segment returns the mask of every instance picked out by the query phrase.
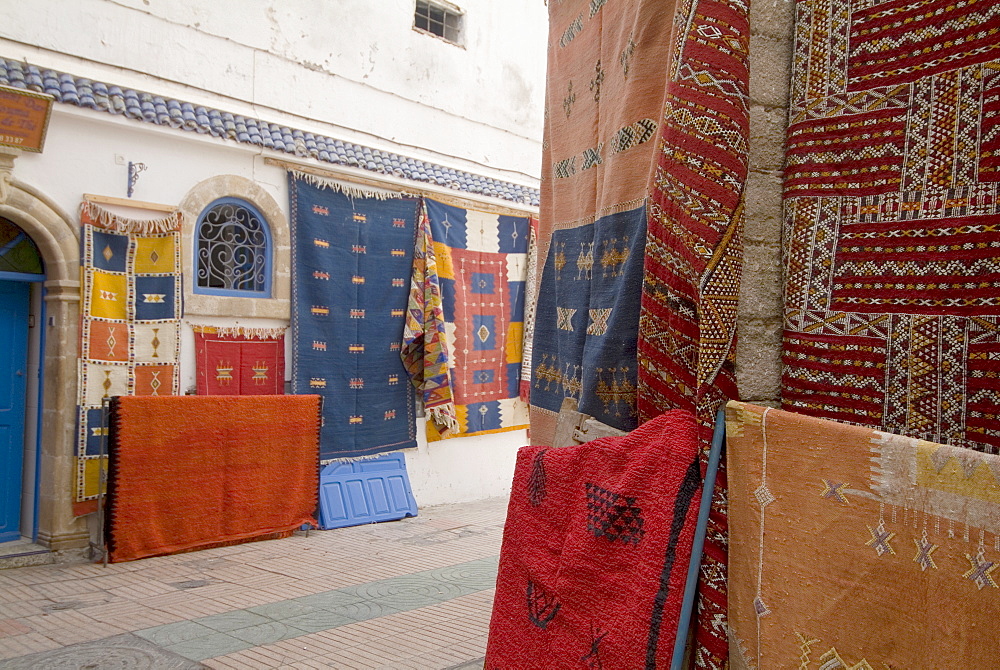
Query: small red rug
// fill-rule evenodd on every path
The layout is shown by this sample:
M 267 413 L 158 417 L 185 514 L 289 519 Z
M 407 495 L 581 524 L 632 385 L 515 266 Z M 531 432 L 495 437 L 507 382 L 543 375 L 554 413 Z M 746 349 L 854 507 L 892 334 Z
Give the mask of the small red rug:
M 667 668 L 670 664 L 698 512 L 698 497 L 701 487 L 697 426 L 693 414 L 678 409 L 655 418 L 623 437 L 610 437 L 566 448 L 524 447 L 518 454 L 502 548 L 485 667 L 491 670 L 542 668 Z
M 320 398 L 314 395 L 288 396 L 150 396 L 116 397 L 112 404 L 105 530 L 110 562 L 117 562 L 255 540 L 293 531 L 304 524 L 315 525 L 318 489 Z

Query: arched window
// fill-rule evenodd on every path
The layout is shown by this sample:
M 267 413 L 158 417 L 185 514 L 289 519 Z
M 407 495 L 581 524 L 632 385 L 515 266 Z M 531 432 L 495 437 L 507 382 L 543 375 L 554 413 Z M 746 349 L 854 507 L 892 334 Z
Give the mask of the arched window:
M 195 293 L 233 296 L 270 297 L 271 285 L 271 238 L 268 223 L 259 211 L 247 202 L 234 198 L 222 198 L 213 202 L 204 210 L 199 218 L 196 231 L 195 268 Z

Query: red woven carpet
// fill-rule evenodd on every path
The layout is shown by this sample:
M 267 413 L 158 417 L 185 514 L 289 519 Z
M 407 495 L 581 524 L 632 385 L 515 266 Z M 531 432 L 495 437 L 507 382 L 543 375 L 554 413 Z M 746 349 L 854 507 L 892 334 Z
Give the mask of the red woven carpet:
M 502 549 L 486 659 L 488 670 L 516 670 L 562 668 L 636 669 L 669 667 L 697 514 L 701 477 L 699 465 L 696 422 L 692 414 L 677 409 L 644 424 L 624 437 L 604 438 L 577 446 L 554 449 L 536 446 L 523 448 L 518 455 Z
M 1000 105 L 1000 4 L 994 1 L 967 2 L 890 0 L 876 3 L 799 0 L 785 174 L 786 266 L 783 407 L 792 411 L 996 454 L 1000 452 L 1000 224 L 1000 135 L 996 119 Z
M 316 525 L 313 516 L 317 504 L 320 397 L 312 396 L 141 396 L 116 398 L 112 405 L 105 536 L 112 563 L 257 539 L 293 531 L 304 524 Z

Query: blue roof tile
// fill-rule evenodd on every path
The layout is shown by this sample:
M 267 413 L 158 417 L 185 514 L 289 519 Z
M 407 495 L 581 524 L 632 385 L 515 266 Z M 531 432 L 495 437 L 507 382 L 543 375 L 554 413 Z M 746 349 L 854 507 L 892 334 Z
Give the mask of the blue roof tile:
M 415 181 L 434 183 L 458 191 L 481 193 L 509 201 L 537 206 L 539 201 L 538 189 L 428 163 L 393 153 L 233 114 L 151 94 L 71 75 L 0 57 L 0 84 L 49 94 L 61 103 L 113 114 L 123 114 L 130 119 L 265 147 L 334 164 L 350 165 Z

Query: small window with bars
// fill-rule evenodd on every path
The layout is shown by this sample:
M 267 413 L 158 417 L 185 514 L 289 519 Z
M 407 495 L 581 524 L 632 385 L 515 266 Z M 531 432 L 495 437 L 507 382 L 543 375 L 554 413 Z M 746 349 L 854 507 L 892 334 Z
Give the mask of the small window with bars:
M 270 297 L 271 244 L 269 227 L 264 217 L 249 203 L 235 198 L 222 198 L 211 203 L 200 215 L 196 231 L 195 293 L 233 296 Z
M 416 0 L 414 19 L 414 28 L 440 37 L 447 41 L 457 45 L 460 43 L 463 14 L 457 7 L 427 0 Z

